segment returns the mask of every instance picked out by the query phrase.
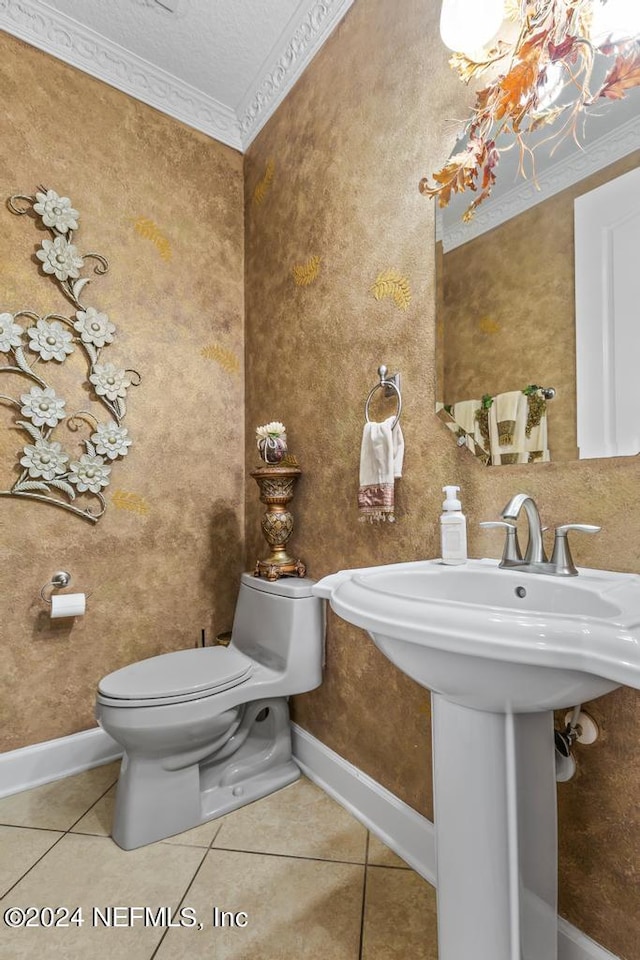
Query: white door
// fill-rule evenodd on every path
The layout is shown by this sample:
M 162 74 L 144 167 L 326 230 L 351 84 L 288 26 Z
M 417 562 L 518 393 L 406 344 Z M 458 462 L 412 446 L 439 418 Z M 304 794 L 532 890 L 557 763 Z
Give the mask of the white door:
M 574 212 L 575 226 L 576 355 L 577 369 L 577 439 L 580 458 L 634 455 L 640 452 L 640 167 L 576 199 Z

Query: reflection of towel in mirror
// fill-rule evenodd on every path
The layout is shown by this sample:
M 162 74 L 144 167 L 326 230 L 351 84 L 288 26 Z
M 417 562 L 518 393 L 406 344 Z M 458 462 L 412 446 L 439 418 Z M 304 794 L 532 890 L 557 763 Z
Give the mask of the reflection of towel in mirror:
M 491 409 L 493 414 L 489 417 L 492 451 L 494 444 L 494 438 L 493 434 L 495 430 L 497 442 L 500 447 L 514 447 L 521 448 L 523 444 L 523 435 L 526 422 L 526 399 L 521 391 L 511 391 L 496 395 Z M 525 405 L 524 424 L 522 420 L 522 398 L 525 398 Z M 492 423 L 495 427 L 492 432 Z
M 525 449 L 528 453 L 527 459 L 523 462 L 549 461 L 551 459 L 548 447 L 547 426 L 547 414 L 545 409 L 538 424 L 532 426 L 529 437 L 525 436 Z
M 404 444 L 401 428 L 398 423 L 392 430 L 392 425 L 395 418 L 391 417 L 381 423 L 375 422 L 365 423 L 362 438 L 360 464 L 360 484 L 358 494 L 358 506 L 360 514 L 360 520 L 372 522 L 394 522 L 394 480 L 402 475 Z
M 481 400 L 467 400 L 455 403 L 452 408 L 452 414 L 457 425 L 483 449 L 487 449 L 487 444 L 482 435 L 476 413 L 481 407 Z M 470 446 L 468 442 L 466 446 Z
M 453 407 L 453 415 L 458 425 L 464 429 L 466 433 L 473 435 L 476 428 L 475 412 L 480 406 L 480 401 L 474 400 L 458 401 Z
M 511 391 L 496 396 L 489 412 L 489 424 L 491 463 L 495 465 L 505 464 L 528 463 L 537 460 L 549 461 L 550 457 L 547 445 L 547 424 L 546 411 L 542 414 L 540 423 L 531 429 L 530 437 L 525 436 L 529 411 L 528 398 L 522 391 Z

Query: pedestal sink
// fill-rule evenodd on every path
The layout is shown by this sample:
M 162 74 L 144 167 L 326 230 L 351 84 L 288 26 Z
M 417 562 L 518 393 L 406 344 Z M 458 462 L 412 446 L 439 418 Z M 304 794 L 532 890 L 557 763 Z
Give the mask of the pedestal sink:
M 557 835 L 553 709 L 571 707 L 625 685 L 640 688 L 640 576 L 582 569 L 577 577 L 534 575 L 499 567 L 496 560 L 470 560 L 462 566 L 445 566 L 438 559 L 342 571 L 320 580 L 314 588 L 341 618 L 365 629 L 382 652 L 403 671 L 431 691 L 434 779 L 434 813 L 437 859 L 439 960 L 557 960 Z

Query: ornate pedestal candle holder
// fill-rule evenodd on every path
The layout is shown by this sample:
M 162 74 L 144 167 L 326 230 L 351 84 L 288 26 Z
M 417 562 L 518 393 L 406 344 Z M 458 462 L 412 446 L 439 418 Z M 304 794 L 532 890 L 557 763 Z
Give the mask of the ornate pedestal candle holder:
M 252 471 L 251 475 L 259 485 L 261 502 L 267 505 L 267 510 L 262 519 L 262 531 L 272 551 L 267 558 L 257 561 L 253 575 L 264 577 L 272 582 L 285 575 L 305 576 L 306 567 L 302 561 L 294 559 L 287 554 L 286 547 L 293 530 L 293 516 L 287 509 L 287 505 L 293 498 L 295 485 L 302 471 L 296 466 L 290 465 L 282 466 L 269 464 Z

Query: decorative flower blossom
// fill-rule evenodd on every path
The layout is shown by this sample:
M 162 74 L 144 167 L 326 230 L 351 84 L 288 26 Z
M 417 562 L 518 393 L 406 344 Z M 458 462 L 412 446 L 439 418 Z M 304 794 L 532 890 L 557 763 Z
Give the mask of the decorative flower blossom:
M 107 314 L 98 312 L 95 308 L 89 307 L 85 310 L 76 312 L 77 319 L 73 327 L 81 334 L 81 338 L 84 343 L 90 343 L 98 347 L 102 347 L 107 343 L 112 343 L 116 329 L 115 325 L 110 321 Z
M 70 465 L 68 480 L 76 485 L 79 492 L 84 492 L 88 490 L 93 493 L 99 493 L 102 487 L 106 487 L 109 483 L 110 466 L 106 466 L 103 458 L 99 456 L 91 456 L 87 454 L 83 454 L 78 461 L 73 461 Z
M 66 197 L 60 197 L 54 190 L 49 190 L 45 193 L 37 192 L 33 210 L 41 216 L 45 225 L 53 228 L 61 233 L 65 233 L 69 230 L 76 230 L 78 226 L 77 219 L 80 213 L 72 207 L 70 199 Z
M 27 332 L 31 341 L 29 345 L 31 350 L 40 354 L 42 360 L 47 361 L 53 359 L 60 362 L 64 361 L 67 355 L 72 353 L 74 349 L 72 343 L 73 335 L 63 327 L 59 321 L 49 322 L 43 319 L 39 319 L 35 326 L 29 328 Z
M 96 394 L 100 396 L 106 396 L 108 400 L 114 401 L 118 398 L 125 398 L 127 389 L 131 384 L 130 378 L 125 370 L 117 367 L 111 363 L 105 364 L 95 364 L 89 379 L 94 386 Z
M 39 439 L 32 445 L 28 445 L 23 448 L 25 455 L 20 461 L 21 465 L 27 467 L 29 475 L 34 478 L 41 478 L 51 481 L 58 475 L 64 474 L 69 458 L 63 451 L 60 443 Z
M 270 437 L 286 437 L 286 428 L 282 422 L 275 421 L 259 427 L 256 430 L 256 436 L 258 440 Z
M 57 236 L 53 241 L 46 239 L 42 241 L 41 248 L 36 254 L 37 258 L 41 260 L 43 265 L 43 271 L 48 274 L 54 274 L 58 280 L 63 281 L 70 277 L 78 278 L 80 269 L 84 266 L 84 259 L 78 255 L 77 247 L 69 242 L 63 237 Z
M 113 421 L 106 423 L 99 423 L 97 427 L 97 432 L 92 435 L 91 439 L 95 446 L 97 453 L 105 456 L 112 460 L 120 456 L 125 456 L 128 452 L 128 447 L 132 444 L 132 440 L 128 438 L 128 432 L 127 428 L 121 427 Z
M 18 324 L 14 323 L 13 315 L 8 313 L 0 313 L 0 352 L 7 353 L 13 348 L 21 347 L 21 334 L 25 331 Z
M 286 429 L 283 423 L 276 420 L 265 425 L 257 427 L 256 432 L 256 444 L 261 457 L 267 464 L 279 463 L 287 452 L 287 446 Z
M 21 413 L 32 421 L 35 426 L 46 426 L 55 427 L 59 421 L 63 420 L 65 416 L 64 410 L 65 400 L 56 396 L 54 391 L 51 387 L 41 388 L 37 386 L 31 388 L 30 393 L 21 395 L 22 408 Z

